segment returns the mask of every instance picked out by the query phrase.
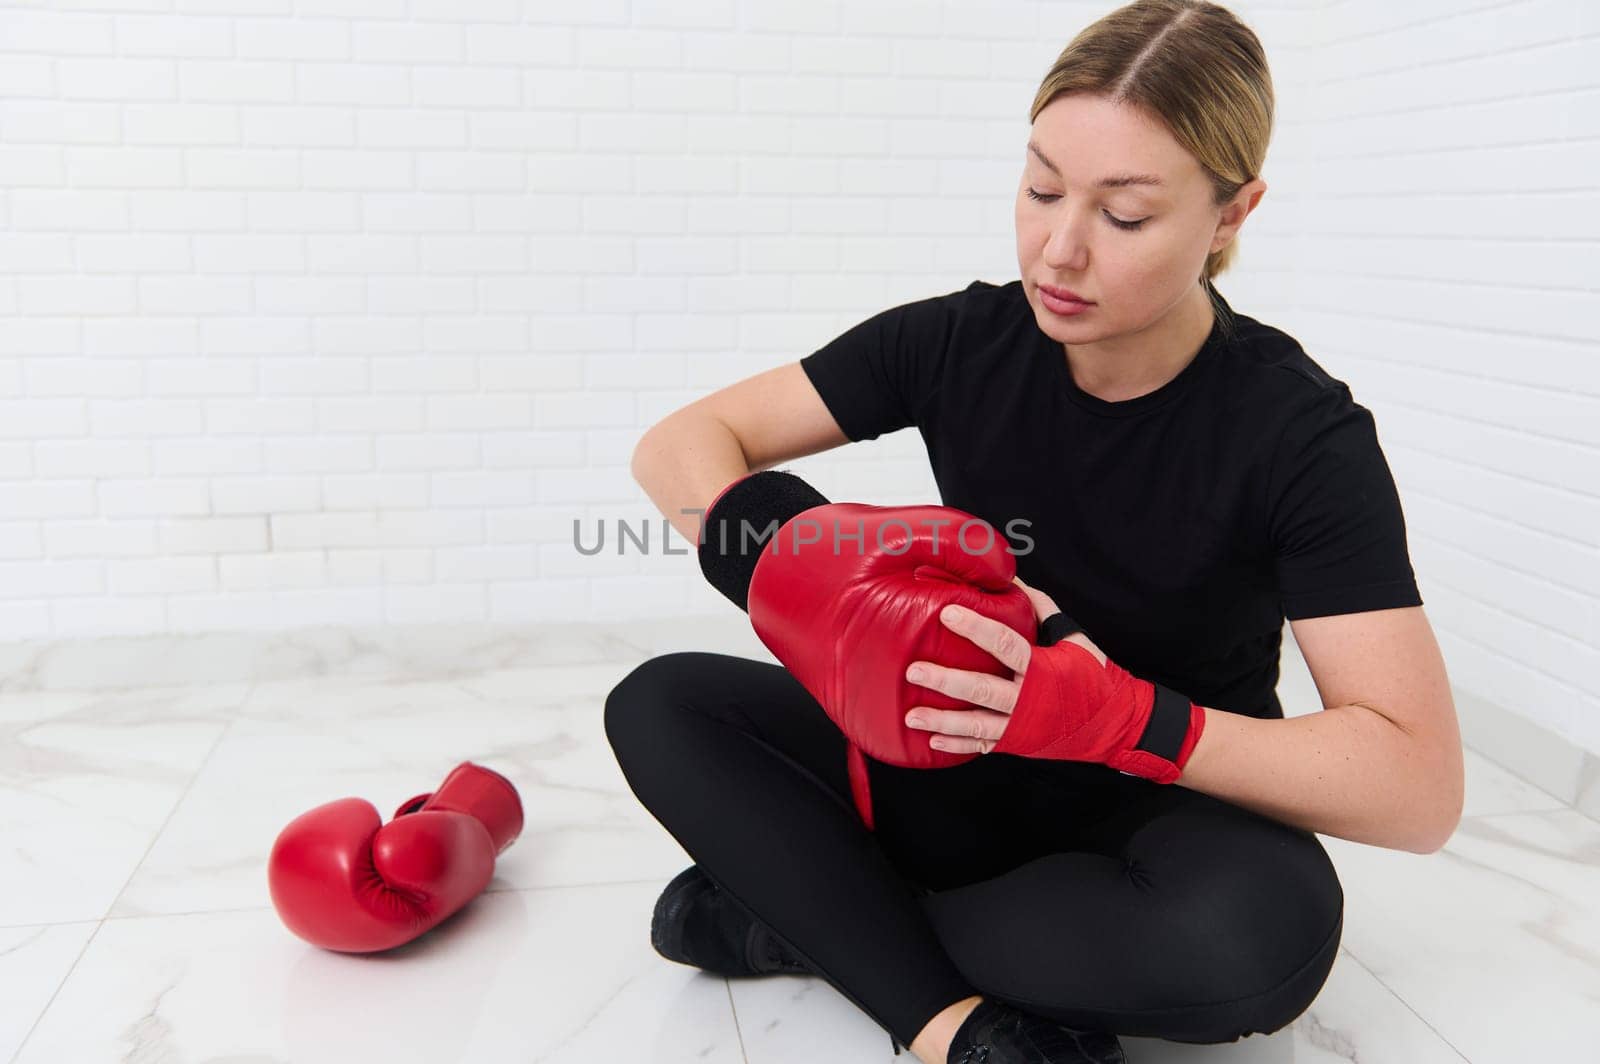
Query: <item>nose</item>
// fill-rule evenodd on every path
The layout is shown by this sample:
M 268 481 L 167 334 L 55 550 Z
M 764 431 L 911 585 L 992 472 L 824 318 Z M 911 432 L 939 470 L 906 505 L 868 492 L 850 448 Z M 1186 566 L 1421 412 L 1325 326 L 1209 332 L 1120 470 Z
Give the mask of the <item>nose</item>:
M 1069 223 L 1054 228 L 1047 239 L 1042 254 L 1045 263 L 1055 270 L 1080 270 L 1087 264 L 1087 243 L 1077 236 L 1075 228 Z

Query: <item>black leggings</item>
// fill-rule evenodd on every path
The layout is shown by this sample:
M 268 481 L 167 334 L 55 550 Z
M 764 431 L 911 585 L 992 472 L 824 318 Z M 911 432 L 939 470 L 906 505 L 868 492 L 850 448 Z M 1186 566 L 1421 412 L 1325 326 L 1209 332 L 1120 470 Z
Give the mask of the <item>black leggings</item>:
M 816 701 L 779 665 L 718 654 L 684 651 L 655 657 L 638 666 L 609 693 L 603 718 L 607 737 L 634 794 L 713 881 L 769 927 L 787 948 L 906 1047 L 936 1013 L 964 997 L 981 994 L 1073 1027 L 1193 1043 L 1217 1043 L 1281 1029 L 1308 1008 L 1328 976 L 1342 935 L 1343 894 L 1334 868 L 1316 836 L 1179 785 L 1160 785 L 1098 765 L 987 754 L 950 769 L 905 769 L 868 759 L 876 832 L 866 830 L 850 801 L 844 738 Z

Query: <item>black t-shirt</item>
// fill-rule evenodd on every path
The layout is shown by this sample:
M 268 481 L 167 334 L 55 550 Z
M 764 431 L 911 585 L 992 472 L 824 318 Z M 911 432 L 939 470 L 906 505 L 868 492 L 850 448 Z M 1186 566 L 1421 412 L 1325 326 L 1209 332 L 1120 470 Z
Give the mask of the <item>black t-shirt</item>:
M 1216 708 L 1258 717 L 1283 716 L 1276 692 L 1283 620 L 1422 605 L 1410 561 L 1401 503 L 1370 412 L 1281 331 L 1224 307 L 1200 352 L 1175 378 L 1155 391 L 1119 403 L 1101 400 L 1075 385 L 1062 345 L 1040 330 L 1018 280 L 1002 286 L 976 280 L 965 289 L 883 310 L 800 360 L 846 437 L 860 441 L 914 425 L 922 435 L 943 503 L 983 518 L 1010 540 L 1021 579 L 1046 592 L 1125 670 Z

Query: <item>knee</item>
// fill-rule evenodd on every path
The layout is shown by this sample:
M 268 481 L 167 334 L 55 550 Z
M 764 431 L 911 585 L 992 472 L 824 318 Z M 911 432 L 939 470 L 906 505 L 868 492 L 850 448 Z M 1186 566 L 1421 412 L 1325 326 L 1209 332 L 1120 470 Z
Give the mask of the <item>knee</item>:
M 1344 899 L 1336 868 L 1314 834 L 1253 815 L 1208 833 L 1198 833 L 1174 849 L 1180 860 L 1175 868 L 1160 860 L 1150 862 L 1153 872 L 1170 873 L 1179 904 L 1188 903 L 1191 926 L 1225 929 L 1230 937 L 1262 939 L 1282 943 L 1292 952 L 1301 954 L 1320 946 L 1343 912 Z
M 1342 911 L 1336 915 L 1333 927 L 1318 943 L 1297 954 L 1282 956 L 1275 953 L 1246 967 L 1232 987 L 1240 996 L 1199 1011 L 1196 1022 L 1175 1040 L 1208 1044 L 1231 1042 L 1253 1034 L 1270 1035 L 1287 1027 L 1302 1015 L 1318 997 L 1327 981 L 1338 952 L 1342 928 Z
M 684 651 L 664 654 L 645 660 L 630 671 L 607 694 L 603 711 L 603 725 L 608 742 L 619 755 L 624 747 L 654 746 L 658 743 L 663 725 L 670 722 L 674 707 L 686 704 L 685 681 L 707 655 L 701 652 Z
M 637 734 L 641 724 L 659 715 L 660 709 L 670 697 L 671 679 L 675 671 L 671 658 L 676 655 L 667 654 L 648 659 L 636 666 L 617 682 L 606 696 L 603 712 L 603 725 L 608 740 L 614 750 Z
M 1230 1041 L 1248 1033 L 1270 1033 L 1288 1025 L 1312 1003 L 1324 985 L 1338 950 L 1342 933 L 1344 898 L 1335 870 L 1317 840 L 1308 837 L 1303 848 L 1292 844 L 1277 851 L 1278 861 L 1237 868 L 1229 886 L 1219 882 L 1202 891 L 1184 924 L 1191 932 L 1180 953 L 1191 958 L 1190 971 L 1197 975 L 1193 1001 L 1222 1000 L 1231 1003 L 1218 1009 L 1219 1030 L 1205 1042 Z
M 1238 947 L 1224 951 L 1238 957 L 1246 968 L 1253 966 L 1264 975 L 1285 965 L 1296 966 L 1325 946 L 1331 930 L 1341 925 L 1344 898 L 1335 870 L 1318 843 L 1311 839 L 1304 848 L 1286 847 L 1273 852 L 1271 861 L 1240 865 L 1197 883 L 1193 926 L 1204 927 Z

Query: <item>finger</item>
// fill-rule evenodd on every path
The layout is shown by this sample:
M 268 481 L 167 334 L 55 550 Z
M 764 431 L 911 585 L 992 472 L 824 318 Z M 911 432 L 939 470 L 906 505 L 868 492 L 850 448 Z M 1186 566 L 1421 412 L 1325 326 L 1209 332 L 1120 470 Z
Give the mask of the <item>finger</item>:
M 993 675 L 962 670 L 952 670 L 946 689 L 947 693 L 976 707 L 997 708 L 1005 707 L 1009 709 L 1015 700 L 1007 701 L 1002 684 L 1007 682 Z
M 1008 716 L 1014 707 L 1020 690 L 1020 682 L 991 674 L 951 668 L 924 661 L 917 661 L 908 666 L 905 677 L 909 682 L 938 691 L 969 703 L 975 708 L 985 708 L 996 711 L 1003 716 Z
M 933 733 L 935 738 L 976 739 L 996 741 L 1004 731 L 1010 714 L 981 708 L 949 710 L 926 706 L 917 706 L 906 713 L 905 721 L 908 727 Z
M 1031 652 L 1029 640 L 1008 626 L 962 606 L 951 604 L 942 609 L 939 617 L 946 627 L 968 639 L 989 653 L 1016 674 L 1025 671 Z
M 930 741 L 931 747 L 944 752 L 962 754 L 971 753 L 986 754 L 992 751 L 996 744 L 996 740 L 984 739 L 974 739 L 955 737 L 935 736 Z
M 914 684 L 936 690 L 941 690 L 940 684 L 943 680 L 942 673 L 947 670 L 933 663 L 924 661 L 913 661 L 906 670 L 906 680 Z
M 1042 591 L 1035 590 L 1031 592 L 1036 609 L 1036 619 L 1041 622 L 1055 614 L 1061 612 L 1060 608 L 1054 600 Z

